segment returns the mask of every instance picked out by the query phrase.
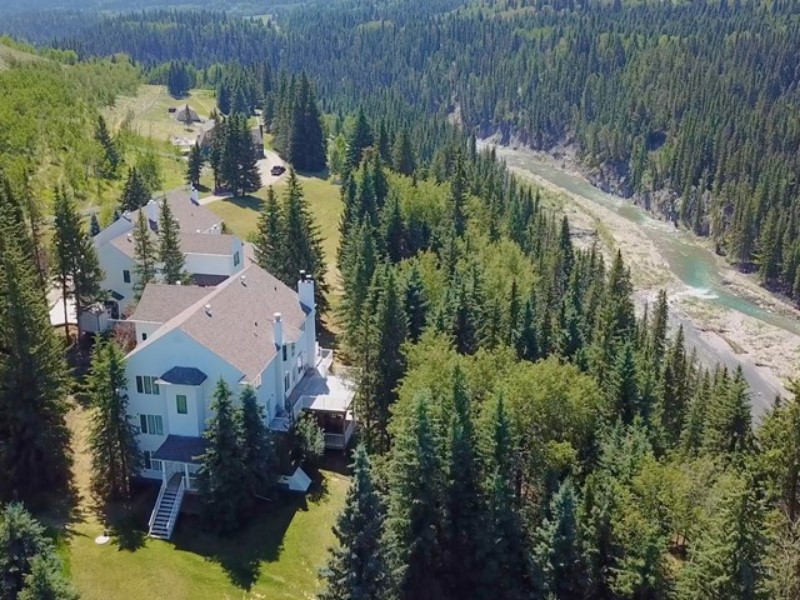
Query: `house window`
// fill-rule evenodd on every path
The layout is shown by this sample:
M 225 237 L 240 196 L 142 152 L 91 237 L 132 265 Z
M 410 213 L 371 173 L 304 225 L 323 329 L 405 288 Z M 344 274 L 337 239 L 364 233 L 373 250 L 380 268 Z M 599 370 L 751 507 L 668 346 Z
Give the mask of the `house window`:
M 142 333 L 142 341 L 145 341 L 147 338 L 147 333 Z
M 287 347 L 285 344 L 282 348 L 282 357 L 283 361 L 286 361 L 287 359 Z
M 130 283 L 131 281 L 130 271 L 128 270 L 123 270 L 123 281 L 126 283 Z
M 288 392 L 291 386 L 290 377 L 290 373 L 286 371 L 284 378 L 284 382 L 285 392 Z
M 236 251 L 233 256 L 234 266 L 238 266 L 240 262 L 240 256 L 239 251 Z
M 143 434 L 156 435 L 163 435 L 163 420 L 161 415 L 150 415 L 140 414 L 140 429 Z
M 176 395 L 176 399 L 177 413 L 180 414 L 187 414 L 188 411 L 187 406 L 187 399 L 186 395 L 178 394 L 180 395 Z
M 295 355 L 295 344 L 293 343 L 290 345 L 291 349 L 291 356 L 294 357 Z
M 147 470 L 163 471 L 163 465 L 161 460 L 155 459 L 152 458 L 153 452 L 149 451 L 144 451 L 144 468 Z
M 136 376 L 136 388 L 138 393 L 149 395 L 156 395 L 160 394 L 160 389 L 158 384 L 156 382 L 158 377 L 150 376 Z M 144 335 L 142 339 L 146 339 Z

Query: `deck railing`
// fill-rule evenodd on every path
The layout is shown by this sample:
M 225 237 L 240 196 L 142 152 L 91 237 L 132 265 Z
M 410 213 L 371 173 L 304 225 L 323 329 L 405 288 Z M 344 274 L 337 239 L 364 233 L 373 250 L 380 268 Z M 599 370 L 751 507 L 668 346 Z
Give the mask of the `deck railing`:
M 167 530 L 167 538 L 171 537 L 173 531 L 176 523 L 177 517 L 179 513 L 185 491 L 185 477 L 181 475 L 179 486 L 177 490 L 175 500 L 170 513 L 166 528 Z
M 156 516 L 162 500 L 167 488 L 168 484 L 168 480 L 163 480 L 152 512 L 148 524 L 148 531 L 152 531 Z

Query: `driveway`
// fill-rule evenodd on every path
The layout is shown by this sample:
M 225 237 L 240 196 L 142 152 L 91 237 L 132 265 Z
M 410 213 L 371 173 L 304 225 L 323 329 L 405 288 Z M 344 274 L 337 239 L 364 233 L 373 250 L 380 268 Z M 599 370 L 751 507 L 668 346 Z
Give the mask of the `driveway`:
M 275 151 L 265 150 L 265 157 L 257 162 L 258 169 L 261 177 L 262 187 L 274 186 L 288 176 L 288 170 L 277 176 L 272 176 L 271 171 L 272 167 L 280 165 L 288 169 L 285 163 Z M 228 199 L 233 196 L 228 193 L 217 195 L 213 194 L 199 199 L 199 205 L 206 205 L 216 201 Z

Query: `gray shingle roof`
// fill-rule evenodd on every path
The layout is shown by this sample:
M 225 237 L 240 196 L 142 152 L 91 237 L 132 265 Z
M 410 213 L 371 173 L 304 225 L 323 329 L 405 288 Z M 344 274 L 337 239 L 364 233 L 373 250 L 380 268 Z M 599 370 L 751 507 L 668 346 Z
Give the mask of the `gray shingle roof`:
M 209 289 L 197 286 L 190 286 L 159 284 L 147 284 L 135 311 L 129 320 L 161 323 L 165 323 L 209 294 Z
M 251 381 L 258 377 L 277 353 L 274 342 L 273 317 L 275 313 L 282 313 L 284 342 L 293 342 L 299 339 L 305 322 L 306 314 L 300 303 L 296 292 L 256 265 L 251 265 L 216 288 L 211 289 L 207 295 L 174 317 L 134 350 L 135 353 L 157 342 L 159 338 L 174 330 L 180 330 L 243 373 L 246 380 Z M 205 306 L 210 304 L 210 311 L 206 311 Z
M 180 232 L 178 236 L 181 249 L 184 253 L 191 254 L 200 254 L 229 256 L 233 254 L 236 237 L 232 235 L 222 234 L 217 234 Z
M 198 369 L 193 367 L 182 367 L 176 366 L 164 373 L 159 379 L 164 382 L 177 385 L 198 386 L 202 384 L 207 379 L 207 375 Z
M 159 460 L 173 461 L 197 464 L 201 462 L 200 457 L 205 451 L 205 440 L 200 437 L 179 436 L 175 435 L 168 435 L 166 439 L 158 449 L 154 453 L 152 458 Z

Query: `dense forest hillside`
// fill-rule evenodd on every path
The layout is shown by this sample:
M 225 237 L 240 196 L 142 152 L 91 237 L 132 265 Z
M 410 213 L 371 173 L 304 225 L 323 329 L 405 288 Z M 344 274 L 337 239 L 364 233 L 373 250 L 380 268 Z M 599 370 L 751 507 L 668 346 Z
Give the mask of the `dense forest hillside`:
M 63 43 L 83 54 L 101 56 L 122 50 L 148 65 L 180 58 L 200 67 L 233 59 L 246 63 L 267 60 L 272 66 L 312 73 L 329 108 L 350 110 L 366 99 L 442 113 L 453 113 L 464 126 L 482 136 L 499 133 L 503 141 L 518 140 L 540 150 L 574 149 L 596 183 L 636 199 L 668 219 L 714 239 L 718 250 L 745 270 L 758 269 L 763 283 L 797 297 L 800 293 L 800 204 L 794 178 L 799 166 L 800 122 L 797 118 L 800 33 L 800 6 L 791 1 L 751 2 L 702 1 L 687 4 L 517 1 L 466 4 L 453 0 L 426 3 L 392 2 L 367 4 L 344 1 L 281 14 L 278 26 L 202 13 L 122 16 L 104 20 Z

